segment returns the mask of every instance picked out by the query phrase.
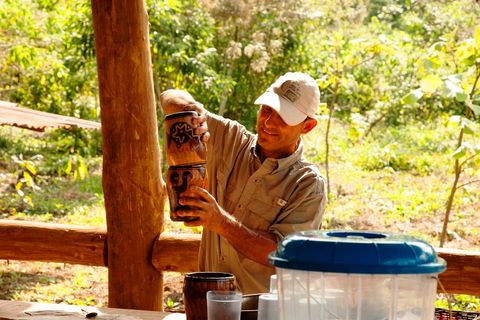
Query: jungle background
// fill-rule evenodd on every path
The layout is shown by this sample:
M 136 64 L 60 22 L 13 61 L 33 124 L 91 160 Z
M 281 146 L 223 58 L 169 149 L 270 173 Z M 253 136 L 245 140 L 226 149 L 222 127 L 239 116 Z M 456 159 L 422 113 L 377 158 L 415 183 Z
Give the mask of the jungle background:
M 239 121 L 254 131 L 256 112 L 253 102 L 279 75 L 292 70 L 310 73 L 317 81 L 322 93 L 318 127 L 305 137 L 305 158 L 317 164 L 328 181 L 329 199 L 321 229 L 379 230 L 411 234 L 437 246 L 480 251 L 480 124 L 480 4 L 473 0 L 444 1 L 410 0 L 344 0 L 340 1 L 290 0 L 252 1 L 216 0 L 148 0 L 148 6 L 155 95 L 168 88 L 181 88 L 189 91 L 211 111 Z M 94 40 L 90 2 L 85 0 L 2 0 L 0 4 L 0 98 L 36 110 L 100 121 Z M 101 183 L 102 149 L 101 132 L 81 130 L 48 130 L 42 133 L 11 127 L 0 127 L 0 218 L 88 225 L 105 225 L 105 215 Z M 107 269 L 102 268 L 16 261 L 0 261 L 0 299 L 80 304 L 102 306 L 107 304 Z M 165 273 L 165 308 L 174 310 L 181 305 L 181 274 Z M 441 306 L 450 301 L 455 309 L 480 310 L 480 298 L 462 295 L 440 296 L 436 304 Z M 166 230 L 177 232 L 202 232 L 197 228 L 186 228 L 181 224 L 168 221 L 168 209 L 166 205 Z M 158 107 L 159 137 L 163 137 L 163 115 Z

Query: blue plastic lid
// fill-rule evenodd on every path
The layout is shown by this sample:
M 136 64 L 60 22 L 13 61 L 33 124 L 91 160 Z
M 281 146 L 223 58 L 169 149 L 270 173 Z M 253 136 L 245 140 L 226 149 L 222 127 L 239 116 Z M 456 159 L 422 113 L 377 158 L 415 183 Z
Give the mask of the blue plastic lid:
M 446 268 L 446 263 L 442 258 L 438 258 L 433 248 L 427 242 L 408 236 L 390 233 L 361 231 L 329 231 L 311 230 L 289 234 L 278 245 L 277 250 L 269 255 L 269 260 L 272 265 L 282 268 L 312 271 L 344 273 L 379 274 L 433 274 L 443 272 Z

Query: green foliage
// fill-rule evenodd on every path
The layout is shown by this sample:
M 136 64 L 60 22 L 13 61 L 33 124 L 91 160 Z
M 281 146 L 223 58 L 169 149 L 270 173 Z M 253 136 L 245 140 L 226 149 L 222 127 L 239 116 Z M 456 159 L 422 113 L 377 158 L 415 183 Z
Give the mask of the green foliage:
M 94 55 L 80 56 L 82 40 L 85 46 L 92 45 L 92 41 L 87 34 L 93 34 L 91 23 L 81 28 L 82 20 L 90 21 L 87 1 L 80 4 L 73 3 L 52 1 L 45 1 L 39 2 L 10 0 L 4 2 L 0 7 L 0 28 L 3 32 L 2 43 L 4 48 L 0 55 L 0 63 L 4 77 L 0 81 L 0 87 L 4 88 L 0 93 L 0 97 L 17 102 L 24 106 L 45 111 L 90 119 L 94 119 L 98 116 L 94 89 L 96 85 Z M 84 31 L 87 35 L 81 35 Z
M 103 205 L 101 182 L 98 176 L 91 176 L 89 172 L 97 170 L 101 159 L 88 154 L 90 158 L 85 158 L 78 154 L 63 154 L 58 152 L 59 148 L 56 144 L 47 140 L 45 134 L 39 137 L 24 130 L 5 130 L 1 128 L 0 133 L 6 142 L 2 155 L 11 155 L 10 158 L 0 157 L 0 168 L 4 168 L 15 177 L 10 186 L 4 192 L 6 196 L 0 199 L 0 213 L 3 218 L 12 215 L 43 215 L 44 219 L 49 220 L 53 216 L 61 217 L 66 216 L 76 211 L 83 212 L 90 206 L 99 206 Z M 69 201 L 69 196 L 89 190 L 99 196 L 76 199 Z M 59 177 L 68 177 L 69 179 L 63 182 Z M 62 139 L 57 139 L 57 143 L 62 144 Z
M 17 197 L 13 191 L 9 193 L 5 192 L 5 196 L 0 199 L 0 216 L 4 218 L 13 216 L 19 219 L 42 221 L 52 221 L 62 223 L 69 223 L 81 225 L 100 225 L 105 223 L 105 218 L 103 204 L 103 194 L 101 190 L 101 178 L 98 176 L 93 176 L 80 181 L 65 180 L 59 179 L 50 179 L 40 184 L 41 189 L 35 191 L 31 190 L 24 190 L 24 197 Z M 28 196 L 31 199 L 32 205 L 26 204 L 23 199 Z
M 199 1 L 178 0 L 165 2 L 149 1 L 149 12 L 151 27 L 152 56 L 157 94 L 165 89 L 173 87 L 186 89 L 190 92 L 210 110 L 237 119 L 241 119 L 248 127 L 253 128 L 256 110 L 252 105 L 257 96 L 280 74 L 292 69 L 302 69 L 302 63 L 309 57 L 303 44 L 306 40 L 305 33 L 311 21 L 301 1 L 272 1 L 267 5 L 219 0 L 210 2 L 206 7 Z M 300 10 L 295 14 L 290 10 Z
M 414 123 L 409 125 L 393 127 L 380 125 L 374 133 L 359 143 L 354 143 L 348 138 L 349 123 L 335 120 L 332 125 L 337 134 L 332 139 L 332 186 L 331 193 L 322 225 L 323 229 L 382 230 L 411 234 L 427 241 L 433 245 L 437 245 L 441 226 L 441 217 L 445 207 L 445 200 L 448 195 L 448 189 L 445 184 L 451 174 L 450 161 L 450 153 L 444 152 L 456 143 L 456 127 L 443 127 L 445 120 L 441 118 L 428 124 Z M 472 222 L 478 214 L 474 203 L 480 203 L 479 185 L 472 185 L 470 190 L 463 190 L 455 201 L 457 215 L 452 218 L 450 230 L 465 239 L 475 239 L 478 232 L 478 223 Z M 309 159 L 317 162 L 323 152 L 318 143 L 322 135 L 322 124 L 314 134 L 305 136 L 306 154 Z M 480 162 L 476 162 L 472 168 L 471 174 L 479 173 Z M 391 152 L 386 152 L 383 148 L 389 148 Z M 393 153 L 397 157 L 392 159 Z M 479 244 L 474 240 L 475 246 Z
M 442 295 L 442 299 L 438 299 L 435 304 L 435 307 L 442 308 L 447 310 L 466 311 L 478 312 L 480 308 L 480 297 L 471 296 L 467 295 Z
M 60 129 L 49 131 L 46 139 L 50 152 L 62 155 L 68 155 L 77 154 L 83 157 L 93 157 L 101 155 L 102 149 L 101 133 L 99 131 L 89 130 L 85 130 L 77 128 L 73 128 L 69 130 Z
M 414 108 L 410 103 L 404 104 L 402 99 L 415 85 L 415 65 L 424 47 L 427 47 L 443 33 L 457 30 L 458 37 L 465 38 L 469 36 L 480 10 L 472 1 L 462 0 L 442 2 L 418 1 L 343 1 L 339 3 L 332 1 L 270 1 L 268 5 L 222 0 L 203 2 L 199 0 L 173 0 L 167 1 L 149 0 L 147 4 L 150 21 L 150 37 L 155 88 L 157 95 L 165 89 L 174 87 L 187 89 L 209 109 L 235 119 L 241 119 L 249 128 L 253 128 L 256 110 L 251 103 L 278 75 L 288 70 L 311 72 L 318 80 L 326 100 L 330 104 L 334 90 L 337 95 L 335 103 L 340 116 L 350 117 L 351 113 L 361 114 L 368 125 L 362 132 L 368 135 L 379 121 L 402 122 L 412 117 L 430 118 L 455 106 L 448 104 L 436 109 L 439 100 L 432 100 L 427 107 Z M 27 107 L 91 119 L 98 119 L 98 107 L 93 29 L 89 1 L 28 1 L 8 0 L 0 4 L 0 66 L 5 77 L 0 80 L 0 98 L 13 100 Z
M 0 74 L 0 99 L 15 102 L 29 108 L 86 119 L 99 119 L 99 109 L 97 99 L 96 66 L 94 52 L 92 19 L 88 1 L 64 1 L 60 2 L 51 0 L 31 1 L 8 0 L 0 3 Z M 95 139 L 82 141 L 89 149 L 99 145 L 99 135 Z M 71 148 L 77 148 L 78 132 L 72 131 Z
M 14 188 L 16 192 L 15 197 L 21 199 L 22 203 L 30 207 L 34 207 L 34 205 L 31 197 L 25 193 L 25 189 L 34 192 L 41 190 L 41 189 L 34 180 L 37 176 L 37 172 L 36 168 L 37 162 L 43 158 L 41 155 L 35 155 L 29 160 L 24 159 L 22 154 L 18 155 L 20 156 L 13 155 L 12 159 L 18 169 L 13 174 L 18 177 Z
M 451 154 L 454 168 L 454 177 L 447 202 L 442 233 L 440 240 L 440 247 L 444 244 L 454 200 L 457 190 L 472 183 L 480 182 L 474 175 L 470 173 L 474 159 L 480 157 L 480 144 L 475 141 L 479 134 L 473 120 L 478 119 L 480 107 L 476 104 L 480 99 L 480 26 L 477 26 L 472 38 L 457 40 L 457 29 L 442 36 L 425 54 L 420 61 L 418 69 L 418 74 L 421 79 L 419 88 L 404 98 L 410 104 L 430 99 L 439 101 L 441 106 L 454 106 L 447 109 L 447 113 L 453 114 L 447 123 L 456 125 L 458 132 L 457 142 Z M 467 180 L 462 179 L 467 174 Z

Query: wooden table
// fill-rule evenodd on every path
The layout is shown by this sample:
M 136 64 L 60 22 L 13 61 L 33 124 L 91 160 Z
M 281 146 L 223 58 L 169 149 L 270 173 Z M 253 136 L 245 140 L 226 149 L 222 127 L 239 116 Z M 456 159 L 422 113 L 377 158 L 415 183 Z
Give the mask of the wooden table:
M 0 300 L 0 320 L 10 319 L 19 320 L 56 320 L 54 319 L 68 320 L 86 319 L 99 320 L 185 320 L 185 314 L 179 313 L 173 313 L 154 311 L 138 310 L 111 308 L 99 308 L 86 306 L 82 306 L 58 304 L 50 304 L 26 302 L 14 301 Z M 87 313 L 92 316 L 97 312 L 97 317 L 86 318 Z

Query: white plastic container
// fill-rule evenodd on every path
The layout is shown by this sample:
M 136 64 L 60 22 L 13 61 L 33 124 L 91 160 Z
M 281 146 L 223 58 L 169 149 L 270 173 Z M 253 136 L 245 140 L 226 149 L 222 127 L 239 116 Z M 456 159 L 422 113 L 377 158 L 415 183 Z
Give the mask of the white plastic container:
M 446 266 L 445 261 L 437 257 L 433 248 L 426 242 L 410 237 L 386 233 L 341 231 L 312 231 L 289 234 L 279 245 L 276 252 L 270 254 L 270 262 L 276 266 L 279 313 L 279 320 L 301 319 L 306 320 L 314 319 L 325 320 L 434 320 L 434 304 L 436 296 L 437 274 L 445 270 Z
M 277 275 L 275 274 L 270 277 L 270 289 L 269 293 L 264 293 L 259 296 L 258 307 L 258 316 L 257 320 L 278 320 L 278 304 L 277 281 Z

